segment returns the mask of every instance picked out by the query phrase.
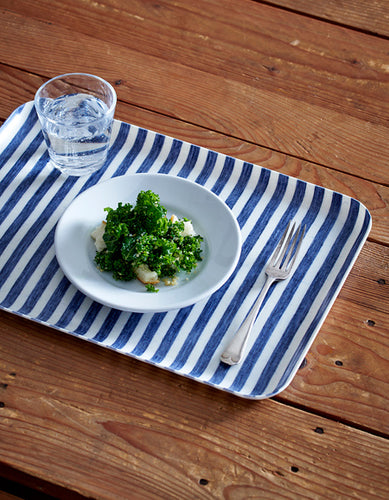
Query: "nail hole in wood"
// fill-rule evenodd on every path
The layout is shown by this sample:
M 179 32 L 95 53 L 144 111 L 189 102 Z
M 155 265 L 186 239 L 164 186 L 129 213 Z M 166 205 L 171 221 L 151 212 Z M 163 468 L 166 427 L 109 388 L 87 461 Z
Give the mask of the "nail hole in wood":
M 199 484 L 202 485 L 207 485 L 209 481 L 205 479 L 204 480 L 203 478 L 199 480 Z
M 343 362 L 339 360 L 336 360 L 335 363 L 335 365 L 339 366 L 343 366 Z
M 295 466 L 292 466 L 291 469 L 292 472 L 297 473 L 299 470 L 299 468 Z
M 323 434 L 324 433 L 324 429 L 321 427 L 316 427 L 314 431 L 315 432 L 319 434 Z

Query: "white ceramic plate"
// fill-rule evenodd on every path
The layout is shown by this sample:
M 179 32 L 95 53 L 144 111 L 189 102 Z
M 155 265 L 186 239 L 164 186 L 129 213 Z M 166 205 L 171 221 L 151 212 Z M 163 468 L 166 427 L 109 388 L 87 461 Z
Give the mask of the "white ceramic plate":
M 59 264 L 67 278 L 83 293 L 100 303 L 124 311 L 143 312 L 159 312 L 186 307 L 206 298 L 222 286 L 234 270 L 239 258 L 241 246 L 241 238 L 239 226 L 231 211 L 223 201 L 209 190 L 189 180 L 164 174 L 133 174 L 114 178 L 95 185 L 78 196 L 65 211 L 57 225 L 55 236 L 55 250 Z M 177 286 L 167 286 L 160 282 L 158 293 L 150 293 L 137 279 L 127 282 L 115 281 L 109 273 L 99 271 L 93 261 L 96 252 L 91 233 L 106 217 L 105 207 L 116 208 L 119 202 L 135 204 L 139 191 L 149 189 L 159 195 L 161 203 L 168 211 L 168 215 L 173 214 L 191 219 L 196 232 L 204 238 L 202 255 L 203 259 L 192 273 L 180 273 Z

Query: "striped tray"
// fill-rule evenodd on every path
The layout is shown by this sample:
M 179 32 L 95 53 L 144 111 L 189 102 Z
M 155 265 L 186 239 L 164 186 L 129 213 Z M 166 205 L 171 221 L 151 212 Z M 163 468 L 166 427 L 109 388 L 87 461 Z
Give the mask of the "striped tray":
M 83 178 L 65 177 L 51 167 L 33 104 L 29 102 L 18 108 L 0 129 L 0 307 L 6 310 L 207 384 L 243 397 L 263 399 L 281 392 L 291 381 L 313 341 L 366 239 L 371 228 L 371 216 L 363 205 L 350 197 L 169 137 L 117 121 L 114 125 L 112 144 L 105 167 L 91 176 Z M 65 277 L 59 267 L 54 253 L 54 231 L 61 214 L 77 195 L 92 185 L 112 177 L 138 172 L 157 172 L 191 179 L 218 194 L 233 211 L 241 228 L 243 243 L 241 256 L 237 268 L 226 284 L 209 298 L 184 309 L 154 314 L 128 313 L 102 306 L 82 294 Z M 297 268 L 291 278 L 274 286 L 269 293 L 254 327 L 245 360 L 239 365 L 230 367 L 219 362 L 221 352 L 250 309 L 265 278 L 263 270 L 281 230 L 291 218 L 308 226 Z

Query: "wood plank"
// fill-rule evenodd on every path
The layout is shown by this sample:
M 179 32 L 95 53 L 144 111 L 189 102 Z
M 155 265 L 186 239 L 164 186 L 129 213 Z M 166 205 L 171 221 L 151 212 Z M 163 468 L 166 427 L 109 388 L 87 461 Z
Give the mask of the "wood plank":
M 389 3 L 385 0 L 378 1 L 364 0 L 343 0 L 340 2 L 337 0 L 327 0 L 324 2 L 318 2 L 310 0 L 272 0 L 269 2 L 273 5 L 285 7 L 301 13 L 315 16 L 348 26 L 384 36 L 389 36 Z
M 342 421 L 353 425 L 372 429 L 376 432 L 385 435 L 389 435 L 389 414 L 388 385 L 389 356 L 388 339 L 389 323 L 386 313 L 373 311 L 361 305 L 352 304 L 342 298 L 338 298 L 330 312 L 320 332 L 307 355 L 304 365 L 297 373 L 289 387 L 275 399 L 285 402 L 293 402 L 303 408 L 313 408 L 320 413 L 328 415 L 328 409 L 330 405 L 332 414 L 337 413 Z
M 1 321 L 0 372 L 1 389 L 0 460 L 43 479 L 57 481 L 62 486 L 77 489 L 77 493 L 102 498 L 126 498 L 130 490 L 133 498 L 223 498 L 227 496 L 238 498 L 258 495 L 268 497 L 297 495 L 319 498 L 330 494 L 335 497 L 386 498 L 388 493 L 387 468 L 389 454 L 386 440 L 271 400 L 256 402 L 245 400 L 204 386 L 71 337 L 64 335 L 0 312 Z M 274 422 L 284 422 L 281 427 Z
M 26 102 L 33 100 L 35 92 L 46 79 L 47 78 L 41 78 L 36 76 L 12 67 L 4 65 L 0 63 L 0 90 L 2 97 L 0 101 L 0 116 L 3 121 L 18 107 Z
M 367 243 L 354 266 L 307 356 L 304 368 L 300 370 L 287 390 L 280 395 L 281 400 L 293 401 L 303 406 L 314 408 L 325 413 L 330 405 L 333 414 L 337 413 L 343 420 L 371 428 L 379 432 L 389 434 L 389 385 L 387 375 L 389 371 L 389 319 L 387 313 L 389 309 L 389 248 L 380 246 L 373 243 Z
M 234 157 L 275 170 L 288 175 L 337 191 L 355 198 L 362 202 L 369 210 L 373 219 L 373 226 L 370 235 L 370 239 L 389 245 L 389 188 L 363 179 L 312 164 L 238 139 L 223 135 L 195 125 L 185 123 L 179 120 L 123 103 L 119 102 L 115 118 L 167 135 Z M 32 100 L 35 92 L 45 79 L 38 76 L 23 72 L 0 64 L 0 91 L 6 98 L 0 101 L 0 117 L 6 119 L 14 109 L 25 102 Z
M 386 45 L 384 41 L 349 31 L 317 21 L 314 27 L 299 15 L 296 31 L 287 35 L 301 42 L 297 47 L 286 42 L 284 27 L 289 18 L 273 18 L 263 5 L 250 22 L 260 21 L 261 31 L 252 33 L 245 25 L 218 32 L 218 19 L 210 16 L 209 34 L 188 32 L 170 27 L 164 39 L 153 38 L 137 18 L 121 11 L 93 11 L 104 24 L 106 15 L 128 15 L 128 34 L 119 31 L 114 42 L 109 41 L 113 34 L 105 34 L 107 40 L 100 40 L 97 53 L 95 37 L 80 32 L 76 38 L 74 32 L 81 27 L 81 17 L 73 29 L 38 20 L 25 21 L 23 17 L 8 11 L 2 12 L 3 24 L 0 42 L 4 62 L 34 72 L 50 76 L 66 71 L 96 71 L 95 60 L 99 61 L 101 76 L 114 81 L 121 80 L 119 98 L 131 103 L 285 153 L 387 184 L 389 174 L 384 153 L 388 139 L 389 77 L 386 71 Z M 243 47 L 235 44 L 236 36 L 246 41 Z M 231 1 L 229 7 L 239 8 L 241 2 Z M 50 54 L 43 51 L 43 65 L 41 59 L 43 47 L 50 47 Z M 18 57 L 9 48 L 16 44 Z M 59 49 L 64 43 L 68 46 L 67 53 Z M 213 1 L 206 9 L 220 7 Z M 94 36 L 99 34 L 98 25 L 94 27 Z M 364 63 L 355 63 L 360 55 Z M 186 85 L 187 81 L 193 81 L 191 88 Z M 86 29 L 83 15 L 82 31 Z M 165 11 L 160 9 L 162 20 Z M 20 37 L 21 28 L 25 36 Z
M 0 462 L 0 500 L 8 500 L 7 491 L 10 495 L 9 500 L 25 500 L 29 499 L 50 500 L 64 500 L 68 499 L 75 500 L 86 500 L 86 497 L 82 496 L 63 488 L 39 479 L 8 466 Z
M 3 500 L 22 500 L 22 498 L 21 497 L 4 491 L 0 491 L 0 499 Z
M 379 311 L 387 314 L 389 310 L 389 248 L 386 246 L 382 246 L 367 242 L 353 267 L 347 280 L 342 289 L 342 297 L 356 304 L 370 308 L 372 312 Z M 379 296 L 379 301 L 376 300 Z
M 381 91 L 381 97 L 387 95 L 388 87 L 384 84 L 380 90 L 379 82 L 388 84 L 386 48 L 385 41 L 366 36 L 264 5 L 256 5 L 245 0 L 200 0 L 190 3 L 186 0 L 176 1 L 172 7 L 171 2 L 161 2 L 156 6 L 152 0 L 140 0 L 125 4 L 118 9 L 116 3 L 112 0 L 90 6 L 90 14 L 86 20 L 78 0 L 64 4 L 58 0 L 56 4 L 47 0 L 33 6 L 22 0 L 16 6 L 9 0 L 9 7 L 33 17 L 56 23 L 61 19 L 61 26 L 74 29 L 83 34 L 96 36 L 96 26 L 106 27 L 106 16 L 110 17 L 111 22 L 104 32 L 104 38 L 134 50 L 222 76 L 254 86 L 255 82 L 266 90 L 277 90 L 303 101 L 321 105 L 320 93 L 333 91 L 337 96 L 322 96 L 326 106 L 344 110 L 345 94 L 349 97 L 359 89 L 363 91 L 362 99 Z M 367 106 L 348 106 L 348 113 L 360 118 L 385 124 L 386 120 L 382 114 L 382 103 L 377 103 L 377 95 L 369 101 L 369 108 L 378 110 L 375 116 L 367 115 Z M 132 30 L 124 33 L 120 23 L 124 16 Z M 283 63 L 294 66 L 281 76 Z M 341 73 L 342 78 L 337 81 L 336 75 L 330 75 L 331 70 Z M 340 96 L 338 85 L 344 85 Z M 370 66 L 375 72 L 365 72 Z M 362 84 L 366 78 L 371 85 Z M 305 84 L 309 75 L 310 87 Z M 356 60 L 357 55 L 363 59 Z
M 309 401 L 310 409 L 317 412 L 324 411 L 333 418 L 348 422 L 371 429 L 378 433 L 389 433 L 388 423 L 389 419 L 388 383 L 386 377 L 389 367 L 389 320 L 387 314 L 389 307 L 389 277 L 387 271 L 389 264 L 389 249 L 372 243 L 367 243 L 338 297 L 307 356 L 308 364 L 304 369 L 299 371 L 293 381 L 292 386 L 281 394 L 281 400 L 301 404 Z

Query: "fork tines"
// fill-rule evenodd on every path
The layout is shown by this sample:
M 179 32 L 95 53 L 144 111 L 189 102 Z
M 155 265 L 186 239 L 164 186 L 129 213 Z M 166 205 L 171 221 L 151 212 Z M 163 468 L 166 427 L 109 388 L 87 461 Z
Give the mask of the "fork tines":
M 298 225 L 296 232 L 295 229 L 296 224 L 290 220 L 273 254 L 270 265 L 277 267 L 284 270 L 289 270 L 293 266 L 301 245 L 306 229 L 306 225 L 302 226 Z M 280 248 L 283 248 L 282 252 L 280 254 Z

